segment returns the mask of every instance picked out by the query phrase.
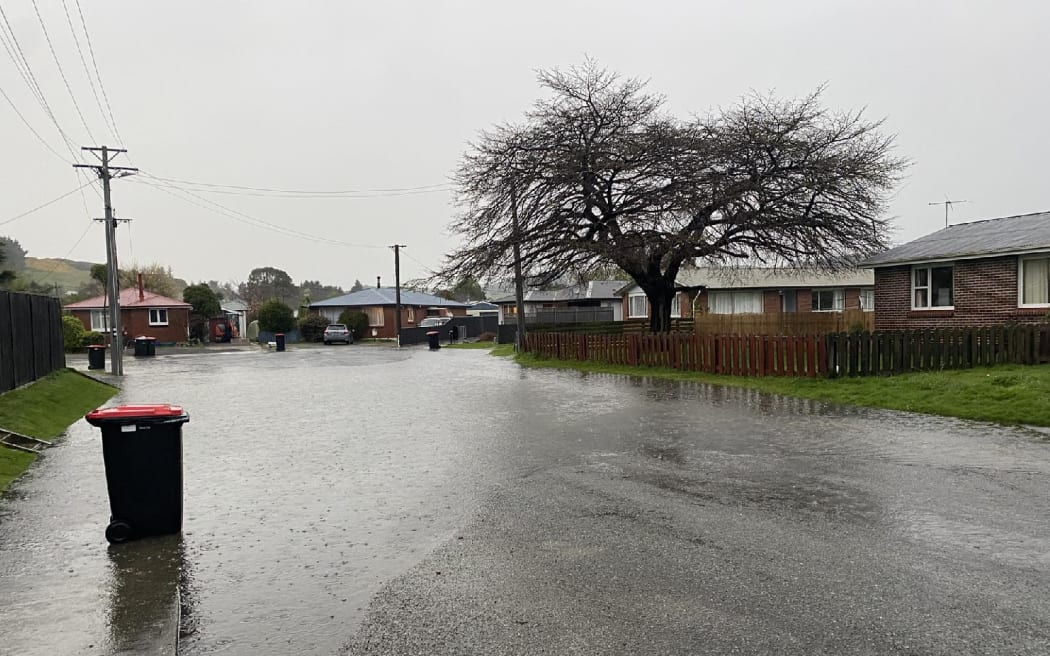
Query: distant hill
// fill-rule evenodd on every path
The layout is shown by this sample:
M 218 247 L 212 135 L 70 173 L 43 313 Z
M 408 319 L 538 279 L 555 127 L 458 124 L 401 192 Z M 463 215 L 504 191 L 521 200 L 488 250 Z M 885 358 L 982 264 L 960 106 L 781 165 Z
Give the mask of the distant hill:
M 62 294 L 75 291 L 83 284 L 90 281 L 90 268 L 95 263 L 55 258 L 45 258 L 25 257 L 25 269 L 17 273 L 19 277 L 41 284 L 52 285 L 58 285 Z

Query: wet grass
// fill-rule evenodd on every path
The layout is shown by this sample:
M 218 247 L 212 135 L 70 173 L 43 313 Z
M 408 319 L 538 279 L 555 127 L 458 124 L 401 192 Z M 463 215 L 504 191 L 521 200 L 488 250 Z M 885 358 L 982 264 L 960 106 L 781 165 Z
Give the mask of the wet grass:
M 464 349 L 492 349 L 495 345 L 495 343 L 491 341 L 477 341 L 475 342 L 461 342 L 447 345 L 443 348 Z
M 118 391 L 115 387 L 91 379 L 72 370 L 67 369 L 55 372 L 25 387 L 0 395 L 0 427 L 41 439 L 50 441 L 62 434 L 68 427 L 87 412 L 101 405 Z M 24 471 L 34 459 L 35 455 L 0 446 L 0 490 L 5 489 L 10 482 Z
M 587 362 L 549 360 L 527 354 L 516 357 L 516 361 L 526 366 L 656 377 L 749 388 L 784 395 L 839 403 L 906 411 L 1017 425 L 1050 426 L 1050 365 L 1036 366 L 1007 365 L 1003 366 L 906 374 L 889 377 L 866 377 L 831 379 L 741 377 L 680 371 L 668 369 L 607 365 Z

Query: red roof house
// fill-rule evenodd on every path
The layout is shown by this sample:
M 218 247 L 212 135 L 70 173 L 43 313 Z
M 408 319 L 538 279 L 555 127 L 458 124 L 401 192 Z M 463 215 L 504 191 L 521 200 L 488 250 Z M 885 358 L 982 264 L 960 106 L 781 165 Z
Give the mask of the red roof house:
M 121 290 L 119 297 L 122 327 L 127 338 L 142 336 L 155 337 L 158 343 L 167 344 L 182 343 L 188 340 L 190 304 L 145 290 L 140 283 L 140 287 Z M 108 297 L 103 295 L 64 306 L 65 311 L 80 320 L 87 329 L 105 334 L 109 332 L 109 316 Z

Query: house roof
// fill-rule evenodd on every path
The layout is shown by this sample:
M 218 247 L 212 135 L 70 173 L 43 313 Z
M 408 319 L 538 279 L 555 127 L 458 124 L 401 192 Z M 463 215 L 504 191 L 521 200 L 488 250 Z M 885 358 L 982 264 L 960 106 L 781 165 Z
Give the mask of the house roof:
M 870 269 L 845 269 L 834 273 L 807 267 L 792 268 L 698 267 L 681 271 L 676 280 L 676 288 L 734 289 L 797 288 L 830 287 L 865 287 L 874 285 L 874 272 Z M 633 282 L 618 290 L 622 294 L 635 287 Z
M 865 266 L 879 267 L 927 261 L 962 259 L 1046 250 L 1050 250 L 1050 212 L 1037 213 L 1005 217 L 953 225 L 872 257 L 861 263 Z
M 396 305 L 396 290 L 392 287 L 383 287 L 379 288 L 368 288 L 340 296 L 316 302 L 310 304 L 310 308 L 321 307 L 363 307 L 392 306 Z M 429 294 L 401 289 L 401 305 L 406 306 L 437 307 L 468 307 L 468 304 Z
M 237 299 L 229 299 L 220 301 L 221 308 L 223 311 L 234 312 L 246 311 L 248 307 L 244 301 Z
M 582 284 L 555 290 L 529 290 L 524 295 L 524 302 L 564 302 L 588 299 L 601 300 L 615 300 L 619 298 L 617 291 L 625 285 L 627 281 L 613 280 L 593 281 Z M 513 294 L 496 299 L 492 302 L 499 304 L 507 304 L 516 302 Z
M 473 310 L 484 311 L 494 311 L 499 309 L 497 305 L 493 303 L 486 301 L 478 301 L 469 304 L 469 309 Z
M 139 288 L 134 287 L 120 290 L 119 303 L 122 308 L 179 308 L 183 307 L 188 308 L 193 307 L 188 303 L 157 294 L 147 290 L 143 290 L 143 296 L 140 300 Z M 63 306 L 66 310 L 89 309 L 100 309 L 108 307 L 108 299 L 104 294 L 96 297 Z

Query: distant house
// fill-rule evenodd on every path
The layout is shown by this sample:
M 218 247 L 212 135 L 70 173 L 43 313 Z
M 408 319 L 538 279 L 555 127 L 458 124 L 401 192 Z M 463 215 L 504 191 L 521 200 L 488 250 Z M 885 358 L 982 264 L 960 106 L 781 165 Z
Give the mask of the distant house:
M 1050 211 L 953 225 L 870 258 L 862 264 L 875 268 L 876 329 L 892 329 L 995 325 L 1010 322 L 1031 323 L 1045 321 L 1050 308 Z
M 600 320 L 620 321 L 623 319 L 622 300 L 617 291 L 625 285 L 625 281 L 614 281 L 593 281 L 556 290 L 529 290 L 525 292 L 523 306 L 526 321 L 530 323 L 563 323 L 574 322 L 578 319 L 589 321 L 596 320 L 589 317 L 604 317 Z M 500 324 L 513 323 L 516 319 L 516 303 L 514 294 L 510 294 L 491 301 L 499 307 Z
M 121 290 L 119 297 L 122 328 L 128 337 L 148 336 L 156 338 L 159 344 L 170 344 L 185 342 L 189 336 L 189 322 L 190 304 L 151 292 L 140 287 Z M 108 298 L 104 295 L 66 305 L 64 310 L 81 321 L 87 329 L 105 334 L 110 333 Z
M 342 312 L 349 309 L 363 312 L 368 316 L 371 334 L 367 337 L 396 338 L 396 289 L 391 287 L 378 287 L 365 289 L 322 301 L 311 303 L 309 308 L 325 317 L 331 322 L 336 322 Z M 429 294 L 405 290 L 401 291 L 401 318 L 403 327 L 411 327 L 424 318 L 430 316 L 465 316 L 468 305 L 460 302 Z
M 493 303 L 486 301 L 477 301 L 468 304 L 466 311 L 467 316 L 499 316 L 499 306 Z
M 845 310 L 860 310 L 871 311 L 874 307 L 874 278 L 871 270 L 852 269 L 836 272 L 827 272 L 809 268 L 735 268 L 699 267 L 682 271 L 676 280 L 677 293 L 672 306 L 672 318 L 689 318 L 697 314 L 770 314 L 824 312 L 841 312 Z M 629 319 L 649 319 L 651 310 L 646 295 L 637 284 L 632 283 L 619 290 L 622 297 L 624 315 Z
M 247 303 L 238 299 L 225 299 L 220 301 L 221 309 L 227 320 L 231 322 L 235 327 L 237 336 L 244 336 L 247 325 Z

